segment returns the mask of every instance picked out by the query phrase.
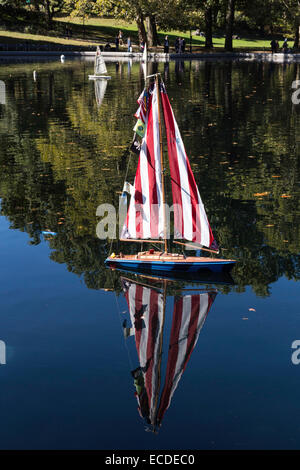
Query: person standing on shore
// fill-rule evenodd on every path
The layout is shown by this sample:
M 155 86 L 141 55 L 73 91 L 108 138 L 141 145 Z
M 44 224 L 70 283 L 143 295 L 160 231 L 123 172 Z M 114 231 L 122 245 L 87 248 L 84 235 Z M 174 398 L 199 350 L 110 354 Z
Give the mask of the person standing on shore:
M 175 45 L 175 53 L 178 53 L 179 51 L 179 39 L 180 38 L 176 37 L 174 47 Z
M 115 38 L 115 45 L 116 51 L 119 51 L 119 38 L 118 34 Z
M 119 45 L 121 45 L 122 47 L 123 43 L 123 35 L 121 30 L 120 29 L 118 35 L 119 41 Z
M 179 41 L 179 53 L 184 53 L 185 51 L 185 42 L 184 38 L 180 38 Z
M 182 53 L 185 53 L 185 40 L 183 37 L 181 40 L 181 47 Z
M 164 53 L 168 53 L 169 51 L 169 43 L 168 36 L 165 36 L 164 43 Z
M 132 38 L 128 37 L 127 42 L 127 51 L 130 52 L 131 52 L 131 39 Z
M 274 39 L 272 39 L 271 44 L 270 42 L 271 48 L 272 53 L 275 53 L 276 51 L 276 40 Z
M 286 53 L 288 49 L 288 45 L 287 38 L 285 38 L 283 43 L 282 48 L 283 52 Z

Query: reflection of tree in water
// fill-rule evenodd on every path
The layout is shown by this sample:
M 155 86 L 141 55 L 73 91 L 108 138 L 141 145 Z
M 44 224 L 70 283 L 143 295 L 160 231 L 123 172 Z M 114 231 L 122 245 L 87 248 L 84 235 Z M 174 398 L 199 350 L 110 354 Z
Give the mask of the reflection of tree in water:
M 290 64 L 286 66 L 258 63 L 218 63 L 206 62 L 195 68 L 193 64 L 180 72 L 180 87 L 175 72 L 178 62 L 170 64 L 165 80 L 191 163 L 214 233 L 224 250 L 222 255 L 239 259 L 233 273 L 239 291 L 250 284 L 258 295 L 268 295 L 268 285 L 283 275 L 299 280 L 299 250 L 300 240 L 299 207 L 299 162 L 297 154 L 297 130 L 299 126 L 299 109 L 291 103 L 291 83 L 299 74 L 299 64 Z M 32 66 L 23 66 L 21 76 L 16 73 L 6 80 L 6 104 L 1 111 L 0 130 L 0 196 L 2 200 L 1 213 L 9 218 L 12 228 L 28 232 L 32 244 L 40 243 L 42 229 L 58 232 L 49 242 L 52 251 L 51 258 L 57 262 L 65 263 L 70 271 L 83 276 L 88 287 L 95 288 L 108 287 L 110 282 L 103 264 L 106 255 L 107 243 L 96 239 L 96 207 L 103 202 L 118 205 L 118 197 L 122 187 L 128 159 L 127 148 L 132 138 L 133 116 L 143 80 L 139 64 L 133 64 L 131 83 L 119 73 L 110 81 L 100 107 L 96 103 L 93 85 L 86 78 L 89 71 L 80 64 L 74 63 L 61 70 L 54 64 L 41 66 L 36 83 L 32 78 Z M 132 182 L 136 168 L 137 157 L 131 156 L 128 179 Z M 164 70 L 164 64 L 158 64 L 158 70 Z

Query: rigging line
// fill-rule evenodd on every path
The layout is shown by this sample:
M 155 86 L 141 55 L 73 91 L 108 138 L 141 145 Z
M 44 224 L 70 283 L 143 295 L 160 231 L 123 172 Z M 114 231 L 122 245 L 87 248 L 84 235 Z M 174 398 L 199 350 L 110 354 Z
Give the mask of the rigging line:
M 117 297 L 117 295 L 115 289 L 114 290 L 114 295 L 117 308 L 117 310 L 121 327 L 121 332 L 123 329 L 123 324 L 121 316 L 121 311 Z M 133 370 L 133 362 L 132 362 L 129 350 L 126 339 L 125 338 L 123 334 L 123 336 L 124 341 L 126 352 L 127 350 L 128 359 L 130 367 L 130 370 Z M 111 280 L 113 286 L 113 284 L 112 273 L 110 269 L 109 268 Z
M 130 162 L 131 160 L 132 152 L 130 150 L 131 145 L 132 145 L 135 140 L 136 136 L 136 133 L 134 133 L 134 136 L 132 141 L 128 147 L 127 146 L 126 153 L 129 151 L 129 156 L 128 160 L 127 165 L 125 176 L 124 182 L 126 182 L 129 169 Z

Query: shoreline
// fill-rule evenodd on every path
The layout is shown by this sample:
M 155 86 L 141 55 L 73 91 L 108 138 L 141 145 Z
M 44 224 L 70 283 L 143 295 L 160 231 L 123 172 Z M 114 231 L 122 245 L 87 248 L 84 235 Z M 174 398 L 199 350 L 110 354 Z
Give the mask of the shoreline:
M 167 62 L 175 60 L 185 60 L 220 59 L 234 59 L 257 60 L 262 60 L 276 62 L 300 62 L 300 53 L 282 53 L 260 52 L 210 52 L 192 53 L 188 52 L 183 54 L 170 53 L 168 54 L 151 52 L 147 54 L 150 60 Z M 62 50 L 60 51 L 0 51 L 0 58 L 27 57 L 60 57 L 62 54 L 65 58 L 80 57 L 94 58 L 96 52 L 92 51 L 66 51 Z M 141 60 L 143 54 L 139 52 L 108 52 L 101 52 L 107 61 L 115 61 L 120 59 L 131 60 Z

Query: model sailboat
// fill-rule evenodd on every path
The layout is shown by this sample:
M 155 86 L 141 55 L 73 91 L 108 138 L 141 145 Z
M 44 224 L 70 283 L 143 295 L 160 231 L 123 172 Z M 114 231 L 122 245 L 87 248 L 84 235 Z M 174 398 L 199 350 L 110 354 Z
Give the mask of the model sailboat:
M 145 41 L 144 48 L 142 56 L 142 62 L 147 63 L 148 56 L 147 49 L 147 44 Z
M 89 79 L 95 80 L 96 79 L 109 79 L 112 77 L 107 75 L 107 70 L 105 62 L 99 46 L 97 46 L 95 58 L 94 67 L 94 75 L 89 75 Z
M 141 282 L 122 277 L 123 292 L 128 306 L 129 318 L 125 317 L 123 325 L 124 339 L 129 342 L 134 339 L 138 360 L 138 366 L 131 371 L 134 381 L 139 413 L 145 421 L 147 431 L 158 432 L 166 412 L 170 405 L 180 381 L 197 343 L 202 328 L 217 294 L 217 290 L 211 289 L 204 291 L 200 289 L 191 293 L 178 293 L 178 288 L 173 296 L 173 315 L 171 320 L 172 324 L 165 317 L 167 294 L 172 298 L 172 291 L 167 291 L 167 281 L 163 281 L 163 285 L 158 285 L 155 279 L 143 278 Z M 165 331 L 170 331 L 168 339 Z M 126 344 L 130 352 L 130 344 Z M 134 365 L 132 359 L 130 364 Z M 166 328 L 166 319 L 168 324 Z
M 144 125 L 144 132 L 134 186 L 126 183 L 123 190 L 129 193 L 131 198 L 127 215 L 120 239 L 124 241 L 146 242 L 163 245 L 161 251 L 150 250 L 139 252 L 135 255 L 112 254 L 106 260 L 107 265 L 120 269 L 164 275 L 172 275 L 180 273 L 199 273 L 204 271 L 217 272 L 229 272 L 236 261 L 223 259 L 193 256 L 168 251 L 170 211 L 165 201 L 164 179 L 165 165 L 163 156 L 160 108 L 162 104 L 165 126 L 172 188 L 174 220 L 174 238 L 172 243 L 195 249 L 218 253 L 218 247 L 209 224 L 205 211 L 174 115 L 164 84 L 160 82 L 156 73 L 155 83 L 143 92 L 138 101 L 140 106 L 136 115 L 141 123 L 141 133 Z

